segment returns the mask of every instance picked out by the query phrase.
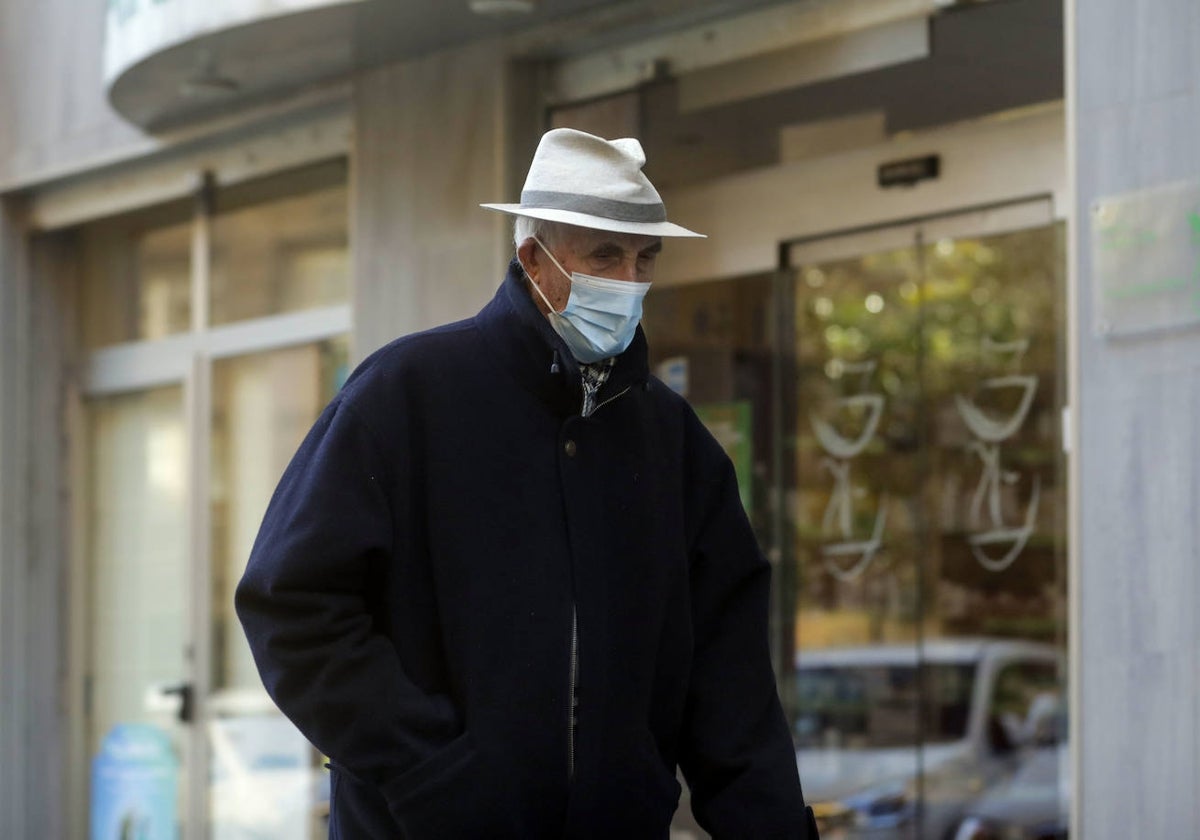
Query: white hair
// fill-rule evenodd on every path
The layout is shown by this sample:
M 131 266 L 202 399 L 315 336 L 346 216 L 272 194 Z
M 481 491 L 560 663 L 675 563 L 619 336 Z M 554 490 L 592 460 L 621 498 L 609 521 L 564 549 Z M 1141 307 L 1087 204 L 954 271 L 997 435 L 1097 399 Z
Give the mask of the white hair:
M 556 222 L 520 215 L 516 215 L 514 222 L 514 244 L 517 249 L 529 238 L 536 237 L 549 247 L 560 242 L 560 233 L 564 226 Z

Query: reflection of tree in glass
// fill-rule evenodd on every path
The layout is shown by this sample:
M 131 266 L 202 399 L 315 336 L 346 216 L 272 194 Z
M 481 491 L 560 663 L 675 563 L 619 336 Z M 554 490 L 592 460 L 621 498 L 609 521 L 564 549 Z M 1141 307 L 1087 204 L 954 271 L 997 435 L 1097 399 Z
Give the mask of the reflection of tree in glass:
M 990 237 L 944 241 L 800 268 L 795 285 L 796 401 L 801 413 L 793 427 L 797 496 L 790 523 L 801 553 L 802 590 L 828 610 L 844 614 L 863 608 L 876 617 L 863 627 L 890 638 L 912 637 L 920 613 L 930 633 L 985 631 L 1044 638 L 1055 634 L 1063 540 L 1059 409 L 1061 401 L 1063 227 L 1056 225 Z M 979 476 L 978 457 L 968 448 L 973 438 L 955 406 L 955 394 L 978 395 L 981 408 L 1002 417 L 1024 396 L 1015 389 L 979 393 L 981 380 L 1013 373 L 1009 361 L 985 358 L 984 339 L 993 342 L 1029 341 L 1020 372 L 1039 378 L 1025 421 L 1005 443 L 1005 469 L 1021 472 L 1022 480 L 1005 489 L 1004 509 L 1024 511 L 1036 480 L 1044 497 L 1020 569 L 985 580 L 966 543 L 968 505 Z M 853 587 L 828 581 L 819 561 L 822 515 L 828 503 L 828 478 L 820 463 L 822 448 L 804 418 L 830 408 L 857 388 L 839 365 L 874 359 L 876 388 L 888 402 L 877 436 L 856 461 L 856 532 L 870 532 L 869 517 L 880 497 L 891 498 L 887 541 L 876 564 Z M 863 418 L 844 408 L 840 415 L 821 413 L 847 438 Z

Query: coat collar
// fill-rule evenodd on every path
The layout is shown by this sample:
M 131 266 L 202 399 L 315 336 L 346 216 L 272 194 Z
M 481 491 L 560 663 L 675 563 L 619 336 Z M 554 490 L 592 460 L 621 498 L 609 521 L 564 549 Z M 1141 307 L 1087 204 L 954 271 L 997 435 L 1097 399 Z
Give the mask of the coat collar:
M 476 322 L 500 361 L 523 386 L 545 401 L 560 414 L 579 414 L 583 402 L 579 364 L 536 306 L 528 289 L 523 269 L 514 258 L 510 263 L 505 280 L 490 303 L 476 317 Z M 603 402 L 630 387 L 643 385 L 648 380 L 647 343 L 640 324 L 629 348 L 618 356 L 612 372 L 598 395 L 598 401 Z

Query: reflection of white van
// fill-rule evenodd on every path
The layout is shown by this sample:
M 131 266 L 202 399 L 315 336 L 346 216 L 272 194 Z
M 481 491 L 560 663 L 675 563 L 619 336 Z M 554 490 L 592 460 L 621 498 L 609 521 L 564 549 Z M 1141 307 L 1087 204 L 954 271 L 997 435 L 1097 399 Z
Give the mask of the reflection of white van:
M 972 799 L 1018 769 L 1021 745 L 1035 741 L 1042 717 L 1056 707 L 1064 659 L 1054 647 L 1038 643 L 993 639 L 942 639 L 924 643 L 800 651 L 797 658 L 790 712 L 804 794 L 818 816 L 823 840 L 846 838 L 945 840 Z
M 211 837 L 215 840 L 300 840 L 327 836 L 323 818 L 328 815 L 329 790 L 328 775 L 314 761 L 314 749 L 272 703 L 264 691 L 260 690 L 230 690 L 217 694 L 211 703 L 213 714 L 208 728 L 212 755 L 210 795 Z

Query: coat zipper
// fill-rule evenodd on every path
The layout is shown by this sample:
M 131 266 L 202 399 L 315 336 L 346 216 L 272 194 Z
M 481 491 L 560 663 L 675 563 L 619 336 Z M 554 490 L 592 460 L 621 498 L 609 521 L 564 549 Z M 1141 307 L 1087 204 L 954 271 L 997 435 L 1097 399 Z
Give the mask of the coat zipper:
M 627 393 L 631 390 L 631 386 L 627 386 L 625 389 L 593 407 L 593 408 L 589 416 L 594 416 L 597 411 L 602 407 L 615 400 Z
M 573 781 L 575 769 L 575 752 L 579 702 L 578 695 L 578 638 L 577 607 L 573 601 L 572 608 L 572 621 L 570 645 L 570 685 L 568 715 L 568 741 L 567 748 L 568 782 Z M 595 406 L 590 414 L 593 415 L 602 407 L 631 391 L 631 386 L 627 386 L 623 390 Z
M 573 780 L 575 765 L 575 737 L 577 721 L 578 699 L 578 645 L 577 612 L 573 603 L 570 652 L 570 687 L 568 715 L 568 782 Z

